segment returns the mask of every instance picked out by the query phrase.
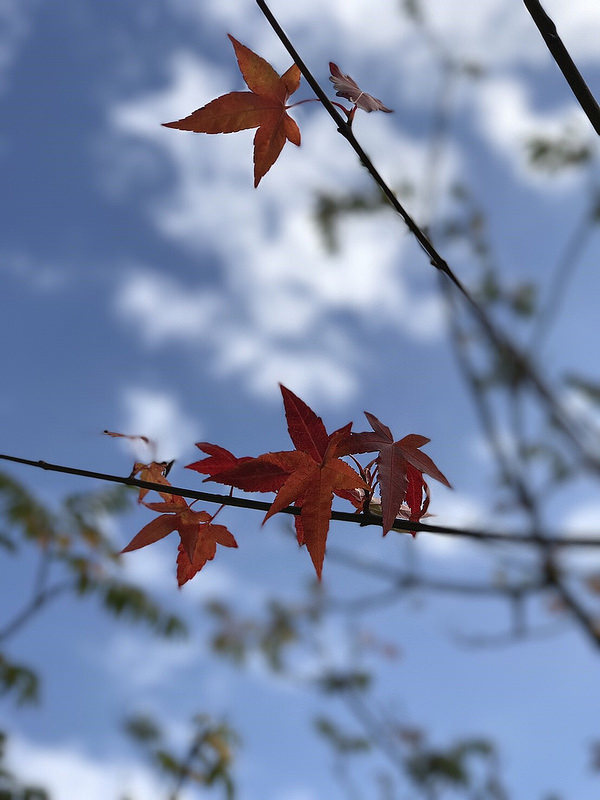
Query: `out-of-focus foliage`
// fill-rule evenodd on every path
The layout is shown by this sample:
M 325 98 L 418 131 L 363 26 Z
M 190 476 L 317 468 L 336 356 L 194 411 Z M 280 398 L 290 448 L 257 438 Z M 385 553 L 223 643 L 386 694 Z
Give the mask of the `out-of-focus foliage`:
M 265 620 L 253 618 L 241 618 L 225 603 L 218 601 L 211 601 L 205 607 L 215 620 L 217 627 L 211 638 L 211 645 L 214 652 L 221 656 L 229 658 L 239 665 L 243 663 L 250 653 L 258 651 L 262 654 L 271 669 L 276 672 L 280 672 L 285 668 L 284 657 L 287 648 L 299 640 L 300 633 L 299 629 L 303 620 L 310 611 L 307 607 L 291 607 L 273 599 L 268 604 Z
M 338 724 L 327 717 L 323 716 L 319 716 L 314 721 L 317 732 L 326 739 L 333 748 L 340 754 L 346 754 L 370 751 L 371 745 L 369 739 L 364 736 L 348 734 L 341 729 Z
M 216 722 L 207 714 L 198 714 L 193 719 L 188 745 L 183 754 L 174 752 L 168 745 L 167 738 L 160 724 L 150 717 L 143 715 L 134 716 L 126 721 L 124 725 L 125 732 L 142 748 L 151 765 L 173 782 L 173 790 L 169 796 L 170 800 L 176 800 L 184 786 L 194 786 L 223 791 L 221 795 L 229 800 L 235 798 L 235 788 L 232 772 L 234 748 L 239 745 L 239 738 L 235 731 L 225 722 Z
M 2 541 L 6 557 L 26 557 L 36 565 L 35 580 L 29 596 L 19 607 L 2 609 L 0 624 L 0 694 L 11 693 L 19 703 L 30 702 L 38 698 L 39 676 L 30 666 L 14 662 L 7 654 L 6 647 L 12 637 L 56 598 L 64 595 L 97 597 L 103 609 L 113 617 L 148 626 L 157 635 L 169 638 L 185 636 L 187 632 L 186 624 L 177 616 L 168 612 L 144 589 L 120 578 L 120 557 L 107 532 L 106 520 L 112 515 L 125 511 L 130 504 L 131 491 L 123 488 L 81 493 L 67 497 L 57 511 L 43 504 L 23 485 L 8 475 L 0 473 L 0 513 L 5 523 Z
M 580 133 L 566 128 L 560 135 L 554 137 L 535 135 L 529 138 L 525 144 L 528 158 L 531 166 L 539 170 L 551 173 L 555 173 L 569 167 L 580 166 L 590 161 L 594 153 L 591 142 L 582 137 Z
M 8 660 L 5 656 L 0 653 L 0 696 L 10 693 L 14 694 L 19 705 L 36 701 L 38 699 L 39 681 L 37 674 L 32 670 L 26 666 Z
M 367 213 L 380 212 L 390 207 L 383 192 L 368 192 L 350 192 L 343 195 L 333 195 L 321 192 L 316 195 L 315 202 L 314 219 L 322 235 L 324 244 L 327 250 L 332 253 L 338 251 L 340 247 L 338 228 L 338 223 L 353 215 L 363 215 Z M 406 182 L 397 188 L 397 193 L 400 198 L 405 200 L 414 195 L 414 189 L 410 183 Z

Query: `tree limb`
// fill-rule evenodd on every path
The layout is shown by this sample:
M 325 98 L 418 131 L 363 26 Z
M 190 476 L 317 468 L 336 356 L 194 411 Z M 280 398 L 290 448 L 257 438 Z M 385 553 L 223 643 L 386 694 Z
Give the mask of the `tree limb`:
M 600 136 L 600 107 L 572 59 L 559 36 L 554 22 L 547 14 L 538 0 L 522 0 L 541 34 L 552 56 L 562 72 L 572 91 L 596 132 Z
M 266 511 L 270 510 L 272 503 L 227 495 L 223 495 L 157 483 L 138 479 L 54 464 L 41 460 L 37 461 L 0 453 L 0 460 L 23 464 L 44 470 L 80 476 L 150 490 L 223 505 Z M 436 525 L 401 519 L 397 519 L 391 529 L 398 532 L 414 534 L 420 532 L 502 543 L 540 546 L 540 537 L 524 533 L 500 532 Z M 543 540 L 545 545 L 559 548 L 590 547 L 600 547 L 600 537 L 587 536 L 579 537 L 566 535 L 560 536 L 546 536 Z M 372 525 L 382 527 L 382 517 L 372 514 L 332 511 L 330 519 L 366 526 Z M 290 506 L 278 512 L 298 516 L 302 510 L 296 506 Z

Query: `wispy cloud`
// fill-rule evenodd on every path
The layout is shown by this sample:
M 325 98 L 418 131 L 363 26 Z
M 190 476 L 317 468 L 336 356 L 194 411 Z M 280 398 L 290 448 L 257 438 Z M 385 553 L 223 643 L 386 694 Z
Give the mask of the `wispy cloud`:
M 10 69 L 18 52 L 30 29 L 32 14 L 39 0 L 1 0 L 0 5 L 0 94 L 6 89 Z
M 572 189 L 581 176 L 577 170 L 565 170 L 558 174 L 547 174 L 531 168 L 528 158 L 527 143 L 534 138 L 546 137 L 551 140 L 568 136 L 570 141 L 581 141 L 591 146 L 595 144 L 593 138 L 594 134 L 584 113 L 569 96 L 563 107 L 549 111 L 536 111 L 531 95 L 523 84 L 515 77 L 503 77 L 484 82 L 478 94 L 478 123 L 481 133 L 512 167 L 518 179 L 548 191 Z
M 361 329 L 427 340 L 439 338 L 444 328 L 443 308 L 434 292 L 416 295 L 401 267 L 407 240 L 404 232 L 379 215 L 349 217 L 339 224 L 340 253 L 328 254 L 314 220 L 314 200 L 317 189 L 340 195 L 352 187 L 370 190 L 354 159 L 322 112 L 309 113 L 302 109 L 303 153 L 289 147 L 256 193 L 251 188 L 251 133 L 221 138 L 161 130 L 159 122 L 181 116 L 215 95 L 206 85 L 219 83 L 210 67 L 203 79 L 205 64 L 181 53 L 173 59 L 172 80 L 168 88 L 112 110 L 113 126 L 124 142 L 152 143 L 170 162 L 175 179 L 147 209 L 158 231 L 177 246 L 195 254 L 201 265 L 209 258 L 218 269 L 217 277 L 191 287 L 146 271 L 135 272 L 117 289 L 116 308 L 137 327 L 144 341 L 152 345 L 171 339 L 196 343 L 203 336 L 202 345 L 212 350 L 211 368 L 218 374 L 238 373 L 249 390 L 262 395 L 272 390 L 274 376 L 316 396 L 331 400 L 355 391 L 358 385 L 357 354 L 361 349 Z M 426 160 L 427 146 L 374 118 L 365 140 L 381 154 L 380 167 L 391 181 L 417 180 Z M 446 169 L 441 182 L 449 181 L 452 170 Z
M 154 441 L 157 447 L 156 459 L 160 461 L 179 457 L 182 453 L 190 451 L 194 442 L 199 438 L 200 424 L 182 410 L 177 399 L 172 395 L 164 391 L 159 391 L 139 386 L 129 386 L 122 391 L 122 401 L 124 408 L 123 432 L 132 435 L 145 436 Z M 154 456 L 143 443 L 125 441 L 125 446 L 129 448 L 134 447 L 139 453 L 139 458 L 153 460 Z
M 9 742 L 7 757 L 9 765 L 18 774 L 25 775 L 30 783 L 36 783 L 47 790 L 54 800 L 71 800 L 75 797 L 87 800 L 105 800 L 122 796 L 142 797 L 148 800 L 157 800 L 164 795 L 164 787 L 160 787 L 156 775 L 132 761 L 114 758 L 97 760 L 74 745 L 44 745 L 19 737 L 13 737 Z M 191 797 L 182 792 L 182 800 Z

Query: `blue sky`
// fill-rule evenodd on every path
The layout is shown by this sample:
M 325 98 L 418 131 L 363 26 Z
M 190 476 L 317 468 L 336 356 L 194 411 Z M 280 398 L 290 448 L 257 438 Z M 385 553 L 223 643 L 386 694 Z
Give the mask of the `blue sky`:
M 197 440 L 215 441 L 242 455 L 288 447 L 277 383 L 282 381 L 318 410 L 330 430 L 371 410 L 401 436 L 412 431 L 432 438 L 427 450 L 454 484 L 453 493 L 435 485 L 431 510 L 441 523 L 494 526 L 491 461 L 453 358 L 434 270 L 391 213 L 349 217 L 339 225 L 341 249 L 328 254 L 314 220 L 315 193 L 370 189 L 368 179 L 324 112 L 310 103 L 293 112 L 304 137 L 300 150 L 289 145 L 256 192 L 252 187 L 251 132 L 211 137 L 164 129 L 159 123 L 182 117 L 219 94 L 243 87 L 226 34 L 230 32 L 283 71 L 291 61 L 251 0 L 61 1 L 7 0 L 0 4 L 0 162 L 3 179 L 0 250 L 4 387 L 0 400 L 3 452 L 110 472 L 128 473 L 132 454 L 100 434 L 105 428 L 149 435 L 158 441 L 160 457 L 192 461 Z M 174 579 L 175 542 L 127 556 L 126 572 L 197 626 L 189 642 L 171 646 L 103 619 L 91 604 L 58 603 L 15 639 L 13 656 L 45 665 L 43 705 L 23 712 L 3 702 L 0 718 L 13 735 L 12 763 L 53 789 L 55 800 L 116 798 L 123 789 L 148 800 L 165 796 L 118 732 L 122 714 L 145 708 L 166 716 L 176 741 L 195 710 L 227 715 L 244 737 L 237 772 L 241 800 L 308 800 L 343 797 L 332 778 L 329 754 L 311 733 L 310 719 L 323 700 L 303 687 L 273 679 L 258 659 L 244 674 L 210 657 L 200 602 L 214 595 L 256 610 L 273 593 L 299 597 L 312 572 L 307 554 L 289 546 L 276 519 L 260 530 L 260 515 L 227 511 L 241 549 L 222 553 L 181 593 Z M 418 606 L 405 601 L 362 620 L 402 648 L 401 661 L 378 667 L 377 701 L 427 729 L 440 744 L 459 735 L 485 734 L 496 738 L 514 800 L 528 800 L 552 789 L 578 800 L 597 797 L 598 784 L 589 774 L 587 745 L 597 734 L 597 658 L 577 631 L 496 650 L 471 651 L 457 646 L 454 633 L 496 630 L 507 624 L 504 606 L 424 597 Z M 484 76 L 457 87 L 450 139 L 437 175 L 440 198 L 459 176 L 485 209 L 497 260 L 509 280 L 531 279 L 543 284 L 584 208 L 595 166 L 550 176 L 529 169 L 523 144 L 532 133 L 555 134 L 567 129 L 594 147 L 594 136 L 520 2 L 429 0 L 422 5 L 449 51 L 482 64 Z M 355 132 L 389 183 L 421 182 L 428 160 L 432 110 L 440 77 L 424 38 L 390 0 L 308 0 L 290 6 L 278 0 L 272 7 L 319 80 L 326 85 L 332 59 L 396 113 L 356 115 Z M 597 241 L 592 234 L 540 358 L 551 377 L 570 369 L 597 375 Z M 493 557 L 470 546 L 420 536 L 415 543 L 334 526 L 330 541 L 399 565 L 415 557 L 428 573 L 476 578 L 492 569 Z M 588 0 L 544 3 L 594 91 L 600 92 L 600 7 Z M 594 530 L 600 510 L 593 486 L 583 484 L 550 504 L 547 516 L 555 527 Z M 50 503 L 84 485 L 77 479 L 13 468 L 12 473 Z M 32 578 L 29 563 L 0 564 L 1 606 L 7 617 Z M 333 595 L 352 595 L 369 582 L 326 560 L 325 579 Z M 124 545 L 147 518 L 143 512 L 111 523 L 112 536 Z M 458 245 L 444 254 L 466 281 L 476 275 L 470 254 Z M 338 619 L 327 633 L 332 663 L 345 660 L 343 624 Z M 173 481 L 198 487 L 198 478 L 176 466 Z M 407 203 L 418 220 L 427 222 L 419 195 Z M 298 668 L 310 673 L 311 661 L 303 655 Z M 311 96 L 303 82 L 297 98 Z

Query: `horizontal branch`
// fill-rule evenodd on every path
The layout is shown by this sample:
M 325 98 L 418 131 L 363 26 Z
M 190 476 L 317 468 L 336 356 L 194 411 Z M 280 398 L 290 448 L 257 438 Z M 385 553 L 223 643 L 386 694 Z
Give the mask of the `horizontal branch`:
M 195 500 L 229 506 L 244 508 L 268 512 L 272 503 L 262 501 L 207 492 L 146 481 L 132 477 L 127 477 L 50 463 L 42 460 L 32 460 L 0 453 L 0 460 L 21 464 L 49 471 L 73 475 L 176 495 Z M 508 532 L 504 533 L 483 530 L 434 525 L 406 520 L 397 519 L 392 526 L 393 530 L 405 533 L 427 533 L 485 541 L 538 546 L 542 545 L 562 548 L 583 547 L 600 547 L 600 537 L 547 536 L 542 539 L 537 535 L 514 533 Z M 382 526 L 382 517 L 373 514 L 332 511 L 331 520 L 354 523 L 362 526 Z M 278 512 L 298 516 L 301 512 L 300 507 L 290 506 Z

